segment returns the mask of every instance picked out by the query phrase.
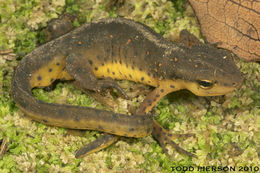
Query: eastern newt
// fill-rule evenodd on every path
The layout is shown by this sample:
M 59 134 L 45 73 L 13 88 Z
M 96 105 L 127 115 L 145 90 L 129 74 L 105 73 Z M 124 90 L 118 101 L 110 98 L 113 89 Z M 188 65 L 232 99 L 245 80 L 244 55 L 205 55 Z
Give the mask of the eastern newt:
M 240 72 L 232 60 L 231 55 L 228 51 L 222 49 L 218 49 L 211 45 L 202 44 L 195 36 L 186 33 L 182 35 L 183 41 L 180 43 L 173 43 L 167 40 L 147 26 L 138 22 L 122 18 L 111 18 L 101 20 L 84 25 L 64 35 L 37 48 L 23 58 L 16 69 L 13 76 L 11 93 L 16 104 L 23 112 L 34 120 L 50 125 L 74 129 L 86 129 L 102 131 L 106 133 L 102 139 L 92 143 L 88 149 L 78 153 L 77 157 L 103 148 L 112 143 L 118 139 L 113 135 L 139 138 L 152 134 L 158 140 L 165 150 L 165 142 L 175 145 L 171 140 L 172 135 L 165 130 L 154 120 L 152 116 L 147 114 L 162 97 L 171 92 L 183 89 L 187 89 L 199 96 L 213 96 L 222 95 L 235 89 L 242 83 L 242 77 Z M 56 79 L 67 80 L 74 80 L 81 88 L 96 91 L 112 87 L 119 91 L 123 96 L 128 97 L 113 79 L 129 80 L 149 85 L 156 88 L 147 96 L 134 116 L 130 116 L 92 108 L 60 104 L 46 103 L 34 97 L 31 90 L 36 87 L 45 87 L 51 85 Z

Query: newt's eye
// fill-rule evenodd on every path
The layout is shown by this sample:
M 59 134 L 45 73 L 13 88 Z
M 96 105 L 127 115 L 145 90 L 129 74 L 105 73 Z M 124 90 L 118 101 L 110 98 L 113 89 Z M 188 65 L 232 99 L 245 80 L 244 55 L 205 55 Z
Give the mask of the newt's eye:
M 199 80 L 197 81 L 199 85 L 202 89 L 209 89 L 213 87 L 214 83 L 212 81 L 206 80 Z

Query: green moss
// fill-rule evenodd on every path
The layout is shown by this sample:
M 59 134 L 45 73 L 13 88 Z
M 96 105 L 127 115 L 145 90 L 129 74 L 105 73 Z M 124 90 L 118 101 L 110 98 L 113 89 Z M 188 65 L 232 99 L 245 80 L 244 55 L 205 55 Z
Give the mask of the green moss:
M 60 8 L 60 4 L 53 3 L 53 7 L 57 9 L 53 10 L 48 8 L 50 4 L 46 5 L 45 1 L 34 0 L 28 1 L 18 1 L 14 4 L 12 0 L 9 0 L 1 2 L 0 7 L 0 13 L 2 25 L 1 23 L 0 28 L 0 43 L 0 50 L 10 49 L 14 49 L 16 53 L 22 55 L 26 54 L 32 50 L 35 46 L 36 42 L 36 32 L 30 31 L 30 27 L 37 29 L 37 24 L 45 25 L 48 20 L 56 16 L 57 13 L 61 13 L 62 9 Z M 45 15 L 42 10 L 45 10 Z
M 3 156 L 3 157 L 0 161 L 0 165 L 1 171 L 6 172 L 18 172 L 16 165 L 17 165 L 15 161 L 14 161 L 12 157 L 8 156 Z
M 110 151 L 108 151 L 108 155 L 106 157 L 106 163 L 107 167 L 112 167 L 113 165 L 111 155 L 114 154 Z
M 27 172 L 31 170 L 39 172 L 83 172 L 101 169 L 105 171 L 128 170 L 144 170 L 148 172 L 170 172 L 174 166 L 192 166 L 200 165 L 207 166 L 221 163 L 225 165 L 259 165 L 260 150 L 258 145 L 260 141 L 259 127 L 260 121 L 259 115 L 260 95 L 260 85 L 256 77 L 260 75 L 260 64 L 236 61 L 245 77 L 245 81 L 240 89 L 226 96 L 224 100 L 218 97 L 205 99 L 186 92 L 178 92 L 162 99 L 155 108 L 156 118 L 164 127 L 176 133 L 195 133 L 196 137 L 189 138 L 185 140 L 179 139 L 174 140 L 182 147 L 192 152 L 196 152 L 199 159 L 190 158 L 179 154 L 170 147 L 171 157 L 166 156 L 156 141 L 150 137 L 138 139 L 122 139 L 116 144 L 104 150 L 81 159 L 75 159 L 74 154 L 77 149 L 100 136 L 100 132 L 92 131 L 87 131 L 83 137 L 68 135 L 65 129 L 46 126 L 40 123 L 33 122 L 23 116 L 10 97 L 11 76 L 17 63 L 16 59 L 6 60 L 0 55 L 0 138 L 6 137 L 8 141 L 8 151 L 0 161 L 0 170 L 6 172 Z M 66 0 L 66 4 L 61 0 L 42 1 L 38 0 L 26 1 L 17 1 L 15 5 L 12 0 L 7 0 L 0 3 L 0 50 L 12 49 L 19 55 L 19 59 L 35 48 L 37 43 L 43 39 L 36 29 L 46 26 L 47 21 L 58 16 L 64 9 L 66 13 L 76 14 L 77 18 L 73 21 L 75 26 L 97 19 L 122 15 L 144 23 L 148 25 L 168 39 L 172 37 L 182 29 L 186 28 L 199 37 L 199 29 L 194 18 L 189 17 L 185 8 L 186 1 L 182 0 L 172 1 L 156 0 L 148 1 L 126 1 L 121 6 L 106 8 L 110 1 L 104 0 L 98 1 Z M 46 91 L 42 89 L 34 89 L 33 93 L 38 99 L 48 102 L 63 103 L 84 106 L 96 107 L 100 109 L 105 109 L 102 105 L 89 96 L 75 89 L 70 83 L 59 83 L 53 91 Z M 136 100 L 126 101 L 132 105 L 138 106 L 140 102 Z M 118 112 L 128 112 L 125 107 L 120 107 Z M 118 99 L 117 102 L 126 102 Z
M 222 119 L 223 118 L 219 115 L 215 114 L 213 115 L 210 111 L 209 113 L 208 111 L 206 115 L 201 117 L 201 120 L 206 123 L 212 124 L 216 124 L 220 123 L 220 122 Z
M 79 9 L 80 9 L 78 4 L 75 3 L 75 0 L 66 0 L 66 12 L 70 14 L 75 14 L 79 13 Z
M 236 107 L 240 107 L 241 105 L 241 103 L 237 98 L 233 97 L 231 102 L 229 106 L 229 108 L 233 108 L 232 109 Z
M 45 166 L 46 165 L 40 166 L 41 165 L 37 166 L 37 172 L 42 173 L 48 172 L 49 171 L 49 167 Z
M 184 106 L 180 105 L 178 105 L 177 110 L 178 108 L 179 112 L 185 114 L 186 111 L 185 110 Z

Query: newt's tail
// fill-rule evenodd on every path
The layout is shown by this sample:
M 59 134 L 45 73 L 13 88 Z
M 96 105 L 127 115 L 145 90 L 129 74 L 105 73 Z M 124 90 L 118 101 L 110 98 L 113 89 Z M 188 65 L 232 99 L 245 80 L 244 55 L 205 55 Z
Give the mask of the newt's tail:
M 103 110 L 99 110 L 92 108 L 59 104 L 47 103 L 37 99 L 34 97 L 31 91 L 30 81 L 30 77 L 33 72 L 31 69 L 37 62 L 37 57 L 31 57 L 35 55 L 31 53 L 24 58 L 20 63 L 16 69 L 13 76 L 12 83 L 11 93 L 16 104 L 23 112 L 34 120 L 50 125 L 68 128 L 77 129 L 86 129 L 102 131 L 108 133 L 122 136 L 133 137 L 142 137 L 151 134 L 153 125 L 153 121 L 151 116 L 147 115 L 129 116 L 130 115 L 119 114 Z

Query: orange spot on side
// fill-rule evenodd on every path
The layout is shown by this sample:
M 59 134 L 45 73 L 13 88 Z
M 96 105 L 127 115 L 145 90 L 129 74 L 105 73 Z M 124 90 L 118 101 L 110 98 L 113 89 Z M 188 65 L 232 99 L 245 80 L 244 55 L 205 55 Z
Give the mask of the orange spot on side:
M 174 60 L 176 62 L 179 60 L 175 57 Z
M 110 38 L 113 38 L 113 36 L 114 35 L 110 34 Z
M 197 64 L 193 66 L 196 68 L 199 66 Z
M 82 43 L 82 41 L 78 41 L 78 44 L 81 45 Z
M 163 65 L 161 64 L 160 62 L 158 65 L 159 67 Z
M 128 45 L 131 41 L 131 39 L 128 39 L 127 42 Z
M 151 53 L 148 51 L 145 53 L 148 55 Z

